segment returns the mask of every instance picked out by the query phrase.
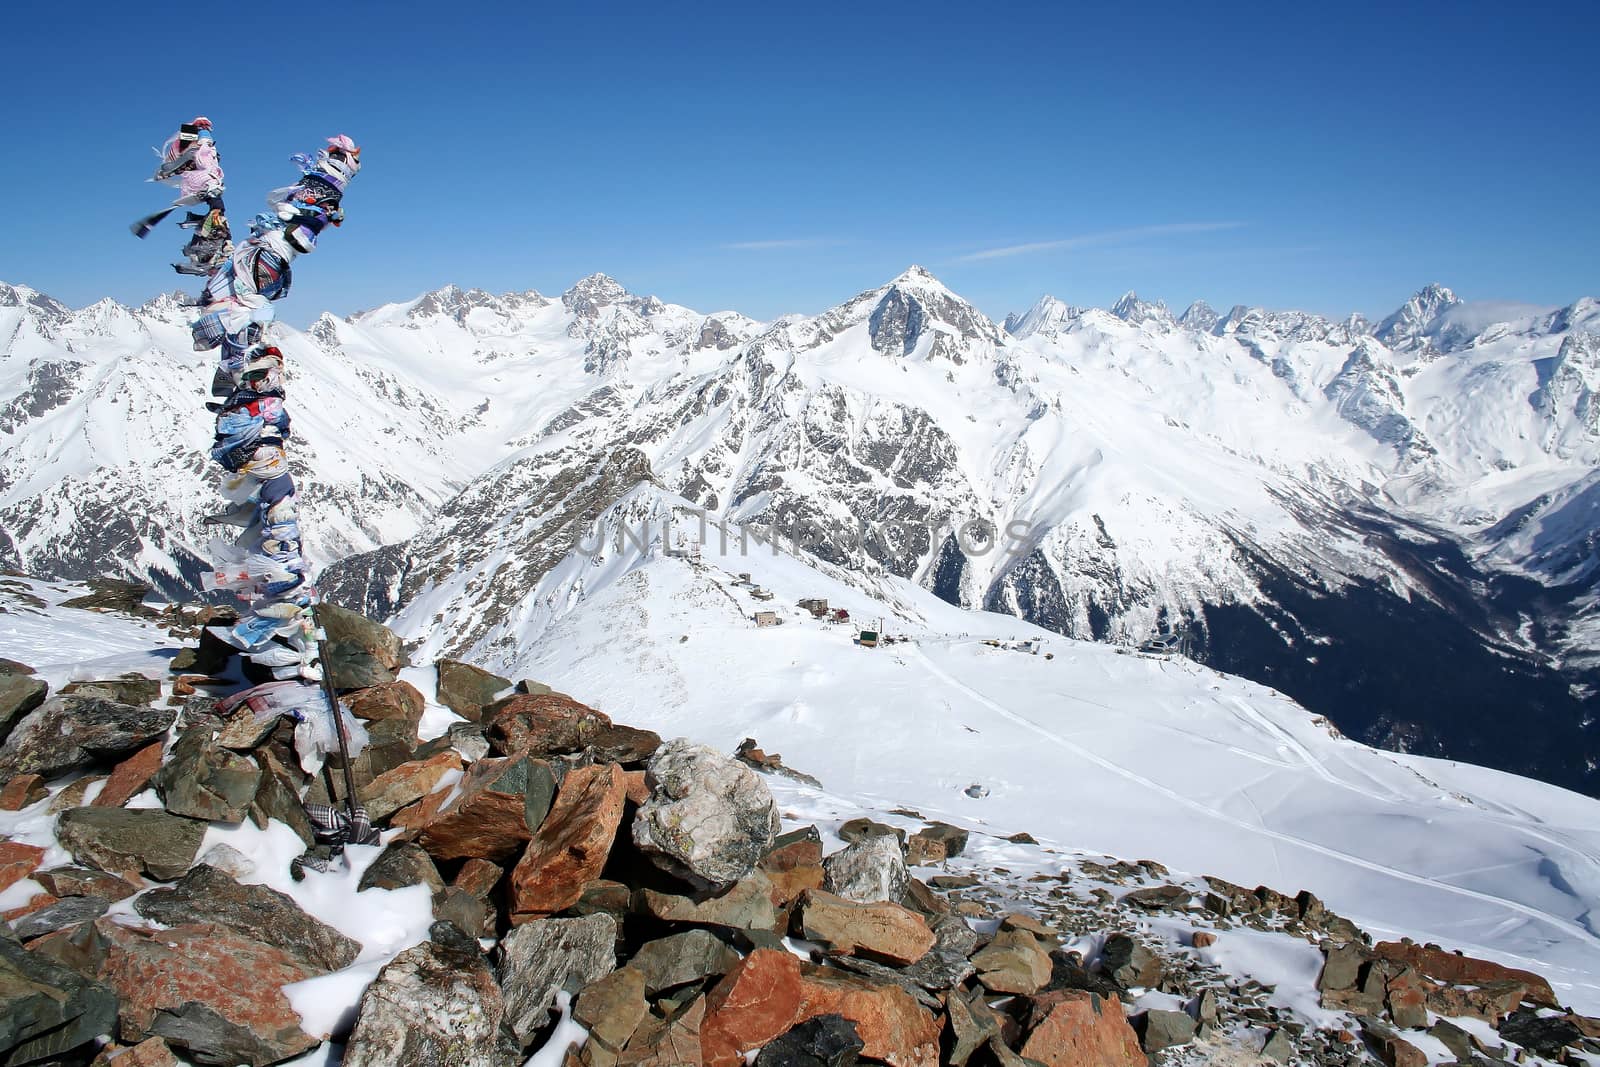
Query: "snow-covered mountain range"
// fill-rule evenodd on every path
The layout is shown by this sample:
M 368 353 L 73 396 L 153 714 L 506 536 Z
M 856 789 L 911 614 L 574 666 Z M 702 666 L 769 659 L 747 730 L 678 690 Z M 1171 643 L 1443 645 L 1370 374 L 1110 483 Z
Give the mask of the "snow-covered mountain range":
M 1181 626 L 1197 658 L 1277 687 L 1364 740 L 1519 770 L 1593 792 L 1600 747 L 1588 726 L 1600 653 L 1596 516 L 1600 500 L 1600 303 L 1543 310 L 1472 304 L 1432 285 L 1381 322 L 1195 304 L 1180 316 L 1130 293 L 1109 310 L 1072 308 L 1049 297 L 999 327 L 919 267 L 821 314 L 760 323 L 733 312 L 699 314 L 592 275 L 558 298 L 450 289 L 284 334 L 308 527 L 331 593 L 479 659 L 513 663 L 598 594 L 610 557 L 637 567 L 681 565 L 658 534 L 667 516 L 692 527 L 695 508 L 734 531 L 803 531 L 802 561 L 824 577 L 902 604 L 909 586 L 1075 636 L 1134 641 Z M 214 500 L 206 467 L 205 357 L 187 351 L 184 309 L 167 297 L 135 310 L 104 302 L 76 312 L 22 287 L 0 287 L 0 546 L 13 567 L 69 578 L 122 569 L 175 591 L 192 583 Z M 586 552 L 584 535 L 601 519 L 651 542 L 655 553 Z

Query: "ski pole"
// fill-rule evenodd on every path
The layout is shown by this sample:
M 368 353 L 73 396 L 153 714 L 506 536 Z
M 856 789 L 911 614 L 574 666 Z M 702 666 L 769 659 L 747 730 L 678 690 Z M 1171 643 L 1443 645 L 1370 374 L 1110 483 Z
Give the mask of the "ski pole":
M 328 655 L 326 636 L 317 616 L 317 604 L 313 602 L 311 606 L 313 634 L 317 644 L 322 687 L 333 717 L 339 745 L 345 783 L 352 835 L 357 832 L 356 793 L 346 732 L 342 720 L 342 715 L 331 677 L 331 661 Z

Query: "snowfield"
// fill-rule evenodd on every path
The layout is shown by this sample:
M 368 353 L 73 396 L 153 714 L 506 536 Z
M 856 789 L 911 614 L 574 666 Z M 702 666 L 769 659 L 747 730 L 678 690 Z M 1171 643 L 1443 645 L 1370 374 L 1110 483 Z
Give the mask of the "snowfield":
M 955 608 L 909 582 L 885 578 L 876 598 L 789 555 L 753 545 L 741 555 L 736 531 L 723 557 L 714 532 L 697 559 L 664 554 L 661 543 L 603 550 L 601 563 L 569 558 L 528 600 L 562 607 L 527 624 L 510 654 L 478 661 L 504 675 L 541 680 L 625 722 L 731 749 L 747 736 L 821 782 L 838 806 L 881 812 L 898 807 L 1005 837 L 1023 830 L 1055 848 L 1158 861 L 1177 869 L 1293 892 L 1305 887 L 1376 935 L 1407 936 L 1545 972 L 1573 1004 L 1600 1005 L 1600 934 L 1593 917 L 1600 894 L 1600 802 L 1544 783 L 1467 765 L 1379 751 L 1352 741 L 1278 692 L 1178 658 L 1162 660 L 1061 637 L 1009 617 Z M 445 642 L 426 596 L 393 623 L 429 659 Z M 818 621 L 796 601 L 817 596 L 851 613 L 853 626 Z M 853 642 L 858 628 L 879 621 L 900 642 L 871 650 Z M 757 627 L 756 610 L 776 610 L 781 625 Z M 774 594 L 770 602 L 750 597 L 751 585 Z

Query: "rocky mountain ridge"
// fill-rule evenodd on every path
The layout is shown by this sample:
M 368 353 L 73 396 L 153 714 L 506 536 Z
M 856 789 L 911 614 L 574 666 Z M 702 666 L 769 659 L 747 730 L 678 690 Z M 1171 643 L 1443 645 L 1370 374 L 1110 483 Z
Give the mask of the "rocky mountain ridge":
M 704 316 L 593 275 L 559 298 L 450 289 L 341 320 L 328 316 L 289 340 L 313 553 L 342 561 L 328 576 L 334 589 L 388 589 L 385 610 L 403 610 L 421 594 L 455 600 L 463 617 L 503 619 L 555 594 L 549 578 L 582 525 L 645 483 L 732 526 L 814 528 L 810 556 L 871 586 L 904 579 L 967 607 L 1012 613 L 1062 633 L 1131 642 L 1181 627 L 1207 662 L 1282 686 L 1370 740 L 1484 758 L 1441 730 L 1463 698 L 1491 714 L 1477 692 L 1509 656 L 1534 696 L 1535 717 L 1573 741 L 1596 632 L 1594 548 L 1573 520 L 1596 461 L 1592 301 L 1462 335 L 1439 324 L 1464 312 L 1447 290 L 1429 289 L 1377 329 L 1401 347 L 1389 348 L 1365 323 L 1239 307 L 1204 330 L 1130 294 L 1110 313 L 1044 301 L 1005 332 L 919 267 L 826 313 L 759 323 L 728 312 Z M 96 307 L 77 314 L 10 288 L 6 414 L 13 444 L 0 467 L 0 528 L 14 563 L 45 573 L 73 575 L 108 557 L 174 591 L 191 584 L 205 543 L 206 494 L 191 487 L 205 432 L 194 412 L 204 371 L 180 350 L 178 310 Z M 1382 697 L 1399 665 L 1374 664 L 1341 617 L 1380 616 L 1439 656 L 1472 649 L 1462 686 L 1419 709 Z M 1509 765 L 1579 784 L 1595 747 L 1584 739 L 1557 769 L 1526 753 Z M 1352 697 L 1312 650 L 1330 641 L 1373 683 Z M 528 524 L 568 533 L 524 551 L 516 531 Z M 958 529 L 982 532 L 1001 550 L 965 553 Z M 487 641 L 532 641 L 533 632 L 491 634 L 476 620 L 466 630 Z M 529 512 L 529 494 L 562 516 L 553 522 Z M 444 590 L 451 568 L 484 572 Z M 597 473 L 634 470 L 633 485 Z

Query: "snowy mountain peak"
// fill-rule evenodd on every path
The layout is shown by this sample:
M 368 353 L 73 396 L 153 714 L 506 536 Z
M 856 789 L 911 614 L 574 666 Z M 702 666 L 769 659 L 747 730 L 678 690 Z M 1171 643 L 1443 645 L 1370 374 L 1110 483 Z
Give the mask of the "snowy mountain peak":
M 597 272 L 580 280 L 561 296 L 562 302 L 571 311 L 585 317 L 596 317 L 602 308 L 627 300 L 631 295 L 627 289 L 614 279 L 602 273 Z
M 1208 333 L 1215 329 L 1220 319 L 1219 315 L 1205 300 L 1197 300 L 1192 303 L 1178 319 L 1178 324 L 1187 329 Z
M 1549 333 L 1562 333 L 1572 331 L 1585 331 L 1593 333 L 1600 333 L 1600 301 L 1592 297 L 1583 297 L 1568 306 L 1553 313 L 1544 332 Z
M 73 316 L 71 310 L 53 298 L 24 285 L 13 285 L 0 282 L 0 307 L 17 307 L 29 310 L 46 323 L 53 325 L 59 325 L 69 320 Z
M 978 310 L 947 288 L 923 267 L 913 265 L 884 288 L 868 319 L 872 348 L 885 355 L 914 355 L 925 340 L 932 340 L 924 353 L 926 359 L 944 358 L 962 364 L 969 358 L 990 354 L 1003 340 L 999 328 Z M 862 299 L 858 297 L 838 311 L 855 307 Z
M 1397 351 L 1409 351 L 1428 347 L 1435 325 L 1444 313 L 1462 302 L 1451 290 L 1434 282 L 1414 294 L 1407 302 L 1384 320 L 1374 333 L 1378 339 Z
M 1005 332 L 1020 339 L 1036 335 L 1055 337 L 1082 316 L 1082 309 L 1070 305 L 1050 295 L 1045 295 L 1026 313 L 1008 315 L 1005 321 Z
M 417 300 L 408 313 L 408 318 L 415 319 L 443 316 L 463 322 L 469 313 L 477 309 L 485 309 L 498 314 L 505 314 L 506 310 L 498 298 L 484 290 L 477 288 L 463 290 L 453 283 L 427 294 Z
M 1175 321 L 1163 301 L 1148 302 L 1140 300 L 1135 291 L 1129 290 L 1109 309 L 1112 315 L 1127 322 L 1137 325 L 1148 323 L 1160 326 L 1175 326 Z
M 194 316 L 194 309 L 187 303 L 193 298 L 180 289 L 155 295 L 137 309 L 137 314 L 169 321 L 186 321 Z
M 916 264 L 912 265 L 890 282 L 891 286 L 918 288 L 931 288 L 946 293 L 952 292 L 926 268 Z

